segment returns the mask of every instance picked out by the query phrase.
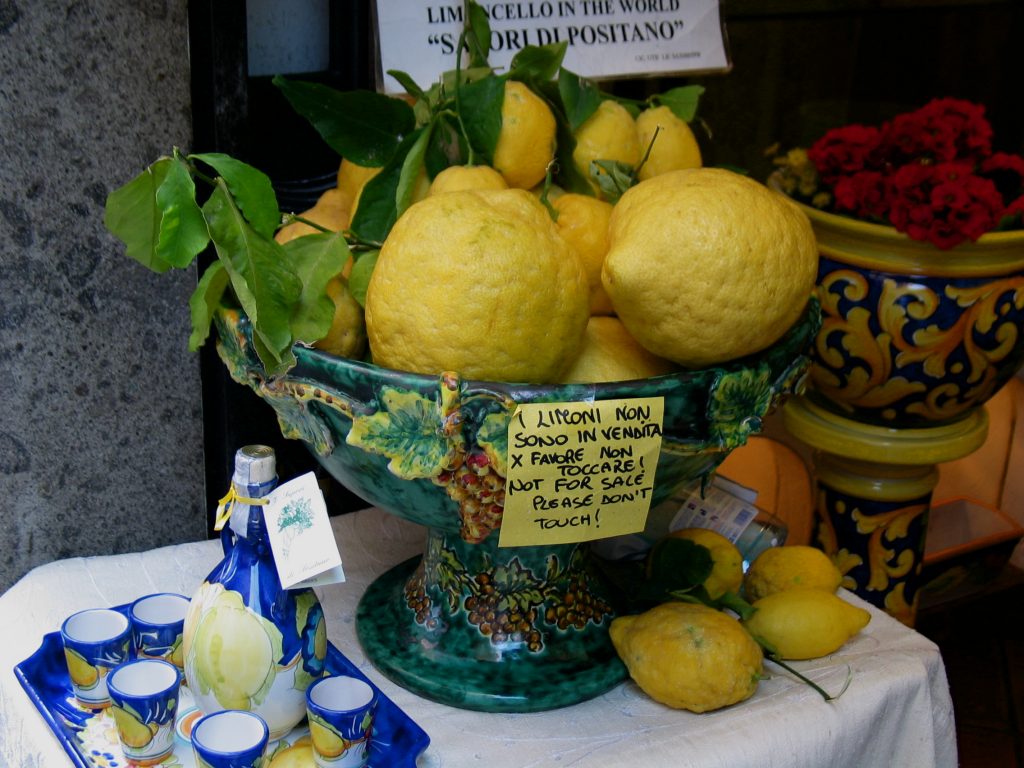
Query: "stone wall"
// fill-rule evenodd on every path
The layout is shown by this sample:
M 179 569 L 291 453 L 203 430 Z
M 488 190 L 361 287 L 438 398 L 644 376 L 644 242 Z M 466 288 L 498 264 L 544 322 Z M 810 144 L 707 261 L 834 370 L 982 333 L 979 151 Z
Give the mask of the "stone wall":
M 157 276 L 129 259 L 102 224 L 105 196 L 162 153 L 192 141 L 186 0 L 0 0 L 0 405 L 0 592 L 37 564 L 63 557 L 133 551 L 206 536 L 199 359 L 185 349 L 189 330 L 187 301 L 196 280 L 193 272 Z

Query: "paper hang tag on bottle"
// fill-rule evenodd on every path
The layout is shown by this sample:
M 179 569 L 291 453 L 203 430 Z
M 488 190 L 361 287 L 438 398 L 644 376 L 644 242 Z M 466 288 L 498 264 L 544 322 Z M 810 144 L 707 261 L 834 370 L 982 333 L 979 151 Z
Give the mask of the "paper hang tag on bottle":
M 268 497 L 268 503 L 263 509 L 267 531 L 282 587 L 286 589 L 318 586 L 345 581 L 341 558 L 330 523 L 323 495 L 313 472 L 309 472 L 277 487 Z

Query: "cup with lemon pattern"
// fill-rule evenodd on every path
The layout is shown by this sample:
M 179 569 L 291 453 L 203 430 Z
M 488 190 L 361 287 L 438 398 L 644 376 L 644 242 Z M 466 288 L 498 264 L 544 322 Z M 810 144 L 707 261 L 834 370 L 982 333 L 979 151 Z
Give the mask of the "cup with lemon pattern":
M 318 768 L 364 768 L 368 763 L 373 722 L 378 696 L 374 688 L 361 679 L 343 675 L 320 678 L 306 690 L 307 711 L 314 758 Z
M 120 665 L 111 672 L 108 679 L 108 688 L 111 700 L 110 712 L 113 716 L 124 756 L 134 766 L 149 766 L 159 764 L 174 751 L 175 723 L 182 675 L 175 666 L 163 660 L 142 658 L 129 661 Z
M 94 709 L 103 709 L 111 704 L 105 680 L 110 670 L 128 659 L 130 654 L 130 622 L 125 614 L 112 609 L 96 608 L 79 611 L 67 618 L 61 628 L 61 636 L 73 692 L 81 705 Z

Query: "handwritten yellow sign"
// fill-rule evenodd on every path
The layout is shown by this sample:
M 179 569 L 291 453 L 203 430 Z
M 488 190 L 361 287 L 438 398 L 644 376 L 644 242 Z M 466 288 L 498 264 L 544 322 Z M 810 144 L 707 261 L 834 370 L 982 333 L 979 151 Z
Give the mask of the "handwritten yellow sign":
M 664 401 L 661 397 L 585 402 L 519 404 L 508 429 L 508 466 L 505 501 L 499 541 L 501 547 L 581 542 L 642 531 L 650 506 L 662 436 Z

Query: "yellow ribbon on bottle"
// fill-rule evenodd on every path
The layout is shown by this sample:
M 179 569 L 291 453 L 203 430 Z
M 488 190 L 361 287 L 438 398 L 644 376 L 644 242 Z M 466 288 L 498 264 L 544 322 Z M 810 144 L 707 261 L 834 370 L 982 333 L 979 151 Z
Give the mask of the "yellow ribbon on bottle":
M 236 502 L 251 505 L 266 505 L 269 499 L 263 498 L 256 499 L 243 496 L 236 492 L 234 484 L 231 484 L 227 493 L 218 502 L 214 526 L 215 531 L 221 531 L 231 516 L 233 506 Z

